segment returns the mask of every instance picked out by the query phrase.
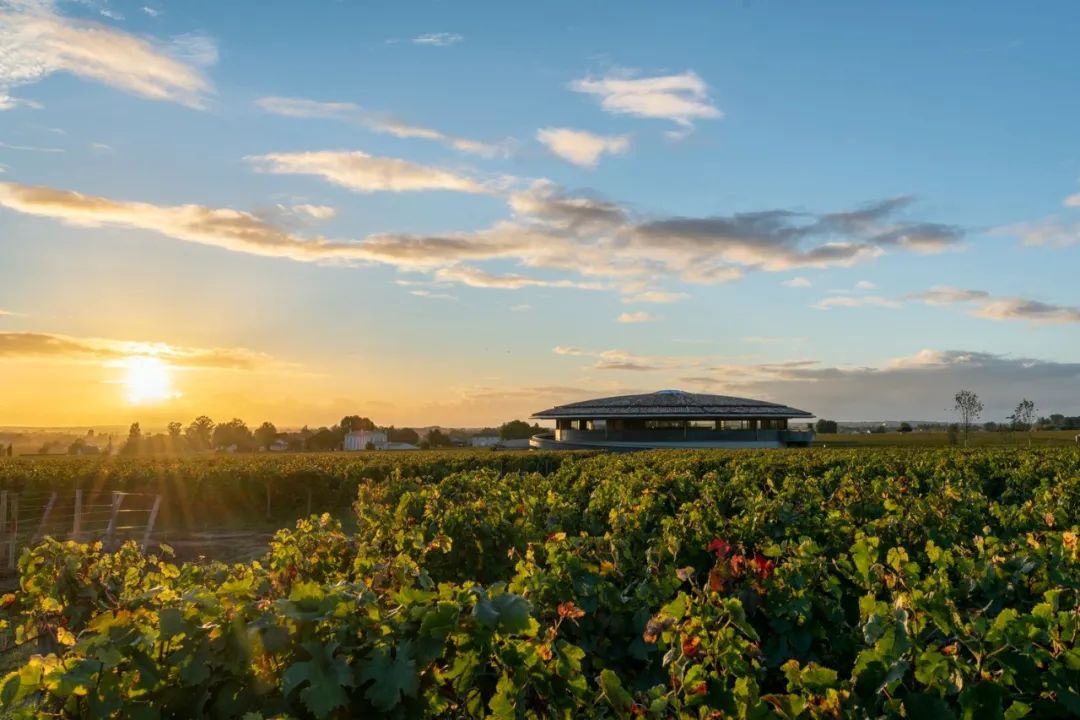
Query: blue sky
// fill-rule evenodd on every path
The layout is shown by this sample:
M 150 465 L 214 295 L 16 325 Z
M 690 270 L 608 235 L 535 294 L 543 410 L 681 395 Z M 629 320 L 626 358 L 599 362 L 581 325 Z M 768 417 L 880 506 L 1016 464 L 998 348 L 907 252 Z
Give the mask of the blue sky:
M 1080 6 L 1047 2 L 1036 13 L 1014 3 L 717 3 L 679 7 L 652 3 L 247 3 L 0 0 L 0 367 L 12 388 L 0 424 L 47 424 L 179 419 L 201 412 L 315 425 L 357 410 L 389 424 L 485 424 L 582 397 L 667 387 L 770 398 L 842 419 L 945 418 L 953 391 L 969 386 L 984 396 L 990 418 L 1002 417 L 1025 395 L 1047 412 L 1079 413 L 1080 295 L 1073 280 L 1080 257 L 1080 156 L 1073 138 L 1080 114 L 1074 37 Z M 133 406 L 122 391 L 127 357 L 159 356 L 173 375 L 167 394 Z

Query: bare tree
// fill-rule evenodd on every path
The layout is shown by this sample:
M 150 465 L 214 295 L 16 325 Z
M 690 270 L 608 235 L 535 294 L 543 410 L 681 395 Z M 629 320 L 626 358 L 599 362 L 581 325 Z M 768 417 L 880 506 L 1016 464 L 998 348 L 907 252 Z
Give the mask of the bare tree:
M 1025 397 L 1017 406 L 1013 413 L 1009 418 L 1014 429 L 1025 430 L 1028 434 L 1028 445 L 1032 445 L 1032 432 L 1034 428 L 1037 409 L 1034 402 Z
M 955 395 L 955 402 L 954 409 L 960 414 L 960 423 L 963 433 L 964 442 L 965 448 L 968 444 L 970 428 L 977 422 L 984 408 L 976 393 L 968 390 L 962 390 Z

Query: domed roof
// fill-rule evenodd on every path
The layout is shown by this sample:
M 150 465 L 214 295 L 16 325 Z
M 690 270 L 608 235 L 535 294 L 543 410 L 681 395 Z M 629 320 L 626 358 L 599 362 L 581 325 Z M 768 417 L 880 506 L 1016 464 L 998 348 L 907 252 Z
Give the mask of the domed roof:
M 814 417 L 812 413 L 775 403 L 752 399 L 720 395 L 692 393 L 676 390 L 662 390 L 653 393 L 617 396 L 587 400 L 555 407 L 533 414 L 534 418 L 558 419 L 573 418 L 583 419 L 596 418 L 661 418 L 716 419 L 761 418 L 765 417 L 782 418 L 804 418 Z

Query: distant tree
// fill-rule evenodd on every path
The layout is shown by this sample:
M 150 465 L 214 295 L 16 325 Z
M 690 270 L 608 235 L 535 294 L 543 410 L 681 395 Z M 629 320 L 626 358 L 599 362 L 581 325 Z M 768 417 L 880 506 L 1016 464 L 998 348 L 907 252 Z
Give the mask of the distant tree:
M 958 424 L 955 423 L 948 425 L 946 433 L 947 435 L 947 441 L 950 446 L 956 446 L 959 441 L 959 437 L 960 429 Z
M 341 441 L 337 433 L 324 427 L 316 431 L 307 438 L 306 443 L 306 448 L 311 451 L 327 451 L 336 450 L 341 448 Z
M 836 434 L 838 431 L 838 425 L 836 421 L 834 421 L 823 419 L 819 419 L 816 424 L 815 427 L 816 432 L 820 434 Z
M 266 421 L 257 428 L 254 433 L 254 438 L 258 448 L 267 449 L 277 438 L 278 433 L 276 428 L 271 422 Z
M 6 450 L 6 453 L 8 457 L 13 457 L 13 443 L 9 443 Z
M 81 455 L 86 445 L 84 438 L 78 438 L 70 444 L 67 451 L 69 455 Z
M 350 415 L 342 418 L 338 426 L 343 434 L 361 430 L 374 431 L 376 428 L 375 423 L 369 418 L 356 415 Z
M 402 428 L 398 429 L 391 426 L 387 431 L 387 439 L 389 442 L 414 444 L 418 444 L 420 440 L 419 435 L 416 431 L 410 428 Z
M 913 429 L 911 425 L 907 422 L 902 422 L 899 427 L 899 433 L 910 433 Z
M 433 428 L 428 434 L 426 439 L 430 447 L 448 447 L 452 445 L 452 442 L 449 436 L 440 431 L 438 428 Z
M 167 428 L 168 436 L 174 443 L 178 442 L 182 434 L 182 424 L 176 421 L 168 423 Z
M 213 421 L 207 416 L 203 415 L 196 418 L 186 429 L 184 433 L 190 447 L 194 450 L 198 451 L 210 449 L 215 426 Z
M 140 425 L 137 421 L 130 425 L 127 440 L 120 450 L 120 454 L 125 455 L 136 455 L 140 453 L 142 442 L 142 434 Z
M 870 432 L 874 434 L 884 434 L 887 432 L 886 425 L 882 424 L 871 428 Z
M 213 429 L 212 442 L 215 448 L 222 449 L 235 446 L 236 450 L 242 452 L 252 450 L 254 443 L 253 435 L 243 420 L 236 418 L 228 422 L 219 424 Z
M 520 420 L 512 420 L 502 425 L 499 430 L 499 435 L 502 440 L 511 440 L 528 439 L 540 431 L 539 425 L 529 425 L 526 421 Z
M 1035 427 L 1035 421 L 1037 409 L 1034 402 L 1024 397 L 1016 407 L 1013 414 L 1008 417 L 1014 428 L 1028 433 L 1028 445 L 1030 446 L 1032 442 L 1032 432 Z
M 989 421 L 985 423 L 984 422 L 983 427 L 984 431 L 991 432 L 999 431 L 1001 428 L 997 422 Z
M 978 420 L 984 408 L 976 393 L 968 390 L 962 390 L 954 396 L 954 409 L 960 415 L 960 426 L 963 433 L 964 446 L 967 447 L 971 428 Z

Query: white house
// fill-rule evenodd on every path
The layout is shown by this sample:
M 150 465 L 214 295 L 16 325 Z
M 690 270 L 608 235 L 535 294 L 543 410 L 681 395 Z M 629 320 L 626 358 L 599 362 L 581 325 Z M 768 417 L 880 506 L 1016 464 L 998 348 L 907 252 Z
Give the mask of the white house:
M 500 437 L 496 435 L 476 435 L 471 438 L 471 446 L 479 448 L 482 447 L 492 447 L 499 444 L 500 440 Z
M 359 451 L 368 449 L 369 444 L 376 449 L 385 449 L 388 443 L 387 434 L 381 431 L 360 430 L 347 433 L 344 437 L 344 450 L 349 451 Z

